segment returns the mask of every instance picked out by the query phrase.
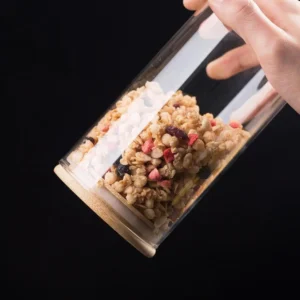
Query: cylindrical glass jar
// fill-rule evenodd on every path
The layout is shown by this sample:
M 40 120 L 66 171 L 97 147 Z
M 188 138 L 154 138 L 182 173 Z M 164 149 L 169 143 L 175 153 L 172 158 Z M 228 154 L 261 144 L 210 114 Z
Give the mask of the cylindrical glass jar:
M 188 213 L 202 198 L 218 177 L 222 175 L 235 159 L 253 140 L 268 123 L 286 104 L 272 89 L 260 68 L 255 68 L 224 81 L 214 81 L 206 76 L 206 67 L 209 62 L 231 49 L 244 43 L 239 37 L 225 28 L 207 6 L 202 12 L 192 16 L 116 101 L 105 114 L 101 116 L 55 168 L 56 173 L 75 194 L 106 222 L 130 243 L 146 256 L 151 257 L 155 254 L 156 249 Z

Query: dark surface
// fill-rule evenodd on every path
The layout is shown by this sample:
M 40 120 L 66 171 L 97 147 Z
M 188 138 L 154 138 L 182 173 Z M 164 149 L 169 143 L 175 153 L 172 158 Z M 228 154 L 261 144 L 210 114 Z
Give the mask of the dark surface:
M 148 2 L 134 1 L 103 4 L 99 1 L 79 2 L 53 0 L 49 1 L 27 1 L 18 8 L 17 29 L 18 44 L 14 76 L 10 77 L 9 90 L 16 100 L 17 139 L 16 150 L 17 177 L 13 189 L 15 196 L 10 200 L 14 207 L 14 214 L 10 219 L 8 247 L 8 280 L 11 287 L 54 287 L 112 288 L 116 290 L 122 286 L 145 288 L 151 296 L 155 286 L 170 292 L 179 289 L 190 295 L 200 296 L 222 292 L 224 288 L 255 287 L 259 281 L 272 280 L 295 280 L 298 276 L 300 215 L 299 178 L 300 157 L 299 146 L 300 127 L 298 115 L 288 107 L 281 112 L 214 187 L 201 202 L 163 243 L 153 259 L 146 259 L 114 232 L 78 199 L 53 173 L 53 168 L 59 160 L 105 110 L 185 21 L 190 13 L 183 9 L 181 1 L 154 1 Z

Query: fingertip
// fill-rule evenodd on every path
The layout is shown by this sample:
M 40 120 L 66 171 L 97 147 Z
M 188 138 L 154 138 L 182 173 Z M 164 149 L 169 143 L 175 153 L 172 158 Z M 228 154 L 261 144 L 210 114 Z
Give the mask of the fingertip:
M 212 79 L 216 79 L 215 76 L 215 75 L 213 67 L 213 62 L 209 63 L 206 67 L 206 73 L 208 77 Z
M 191 0 L 183 0 L 183 4 L 186 9 L 190 10 L 194 10 L 193 7 L 193 2 L 195 1 Z
M 205 0 L 183 0 L 183 4 L 186 9 L 193 11 L 195 11 L 201 8 L 205 2 Z
M 211 70 L 211 63 L 209 63 L 206 67 L 206 72 L 207 76 L 211 78 L 211 79 L 215 79 L 213 77 L 213 74 Z
M 228 78 L 228 76 L 226 76 L 226 72 L 225 72 L 219 68 L 221 67 L 220 64 L 216 61 L 211 61 L 206 67 L 206 72 L 208 77 L 215 80 L 223 80 Z

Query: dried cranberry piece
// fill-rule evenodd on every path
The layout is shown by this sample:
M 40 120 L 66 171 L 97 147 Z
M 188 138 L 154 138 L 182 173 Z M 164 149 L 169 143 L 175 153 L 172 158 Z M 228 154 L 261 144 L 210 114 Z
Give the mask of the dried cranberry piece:
M 161 180 L 163 181 L 159 181 L 158 184 L 159 185 L 166 188 L 171 188 L 172 183 L 171 180 Z
M 172 154 L 171 148 L 168 148 L 164 150 L 163 154 L 166 162 L 169 163 L 173 161 L 174 161 L 175 158 L 173 152 Z
M 189 134 L 188 137 L 189 135 L 189 140 L 188 145 L 191 146 L 193 145 L 198 138 L 198 134 Z
M 102 132 L 106 132 L 104 133 L 108 132 L 109 128 L 109 125 L 105 125 L 102 129 Z
M 210 123 L 212 127 L 216 126 L 216 124 L 217 124 L 215 120 L 211 120 Z
M 242 126 L 237 122 L 235 121 L 231 121 L 229 125 L 233 128 L 236 129 L 236 128 L 240 128 Z
M 166 132 L 171 135 L 183 140 L 187 140 L 189 139 L 187 134 L 185 132 L 178 128 L 173 126 L 167 126 L 166 128 Z
M 159 181 L 161 178 L 161 176 L 158 170 L 157 169 L 156 167 L 154 170 L 152 170 L 148 176 L 149 179 L 153 181 Z
M 147 142 L 146 140 L 142 147 L 142 151 L 146 154 L 152 153 L 151 152 L 154 147 L 154 144 L 152 139 L 148 139 Z

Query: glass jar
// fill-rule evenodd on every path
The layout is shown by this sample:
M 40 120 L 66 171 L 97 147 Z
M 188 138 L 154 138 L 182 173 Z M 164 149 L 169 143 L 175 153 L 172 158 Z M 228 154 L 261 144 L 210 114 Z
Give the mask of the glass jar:
M 272 89 L 260 68 L 254 68 L 223 81 L 216 81 L 209 78 L 206 73 L 207 64 L 227 51 L 244 43 L 239 37 L 225 28 L 207 6 L 203 11 L 192 16 L 113 104 L 92 126 L 61 160 L 55 168 L 55 172 L 68 187 L 98 215 L 117 232 L 137 249 L 149 258 L 155 254 L 157 248 L 200 200 L 214 183 L 283 107 L 285 103 Z

